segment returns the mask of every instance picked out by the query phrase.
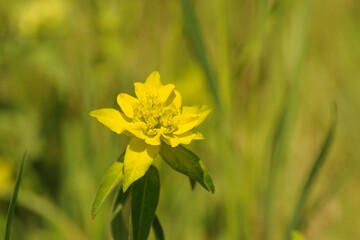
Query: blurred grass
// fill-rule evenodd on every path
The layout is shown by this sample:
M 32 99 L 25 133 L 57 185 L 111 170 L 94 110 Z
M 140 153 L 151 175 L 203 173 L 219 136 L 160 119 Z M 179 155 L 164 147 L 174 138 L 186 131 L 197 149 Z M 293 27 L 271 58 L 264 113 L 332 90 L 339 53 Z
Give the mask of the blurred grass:
M 360 74 L 359 19 L 360 2 L 351 0 L 335 0 L 324 4 L 320 1 L 237 1 L 233 0 L 208 2 L 191 0 L 123 2 L 113 1 L 18 0 L 0 1 L 0 236 L 4 231 L 7 205 L 15 179 L 17 162 L 24 150 L 28 150 L 27 173 L 22 182 L 22 189 L 31 196 L 28 201 L 20 198 L 14 220 L 14 239 L 50 239 L 69 238 L 62 231 L 66 229 L 88 239 L 109 239 L 110 202 L 106 203 L 95 220 L 90 220 L 91 204 L 102 175 L 124 150 L 127 139 L 117 136 L 88 117 L 89 111 L 98 108 L 116 106 L 115 96 L 120 92 L 133 93 L 133 81 L 144 81 L 150 71 L 159 70 L 165 83 L 173 82 L 182 94 L 185 105 L 205 104 L 212 105 L 214 111 L 200 129 L 207 139 L 190 145 L 207 165 L 217 190 L 213 196 L 199 188 L 192 192 L 187 180 L 158 161 L 162 186 L 158 215 L 168 239 L 281 239 L 289 223 L 303 184 L 318 152 L 330 122 L 333 101 L 338 104 L 338 120 L 337 133 L 326 161 L 308 195 L 304 216 L 298 230 L 308 239 L 359 239 L 360 194 L 356 191 L 359 182 L 360 106 Z M 59 214 L 59 221 L 46 215 L 47 211 L 37 207 L 43 204 Z
M 322 167 L 325 163 L 327 155 L 331 147 L 335 134 L 336 130 L 337 118 L 337 111 L 335 108 L 334 112 L 334 116 L 329 130 L 325 138 L 323 145 L 322 145 L 318 155 L 314 161 L 310 171 L 307 177 L 300 195 L 294 208 L 294 211 L 289 224 L 287 231 L 285 235 L 285 239 L 290 239 L 291 233 L 294 229 L 299 229 L 301 220 L 304 218 L 304 207 L 309 194 L 317 178 Z

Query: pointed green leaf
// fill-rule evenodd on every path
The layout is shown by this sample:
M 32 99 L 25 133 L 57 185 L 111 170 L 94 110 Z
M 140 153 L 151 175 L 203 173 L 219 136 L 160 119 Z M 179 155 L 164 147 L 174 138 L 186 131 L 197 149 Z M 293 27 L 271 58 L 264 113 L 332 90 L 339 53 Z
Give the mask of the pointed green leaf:
M 111 229 L 112 235 L 114 240 L 118 240 L 129 239 L 129 227 L 127 223 L 127 219 L 129 219 L 129 214 L 126 214 L 125 204 L 126 204 L 128 198 L 129 192 L 129 191 L 124 192 L 120 189 L 117 196 L 113 206 L 113 215 L 111 223 Z
M 163 240 L 165 239 L 163 230 L 160 222 L 156 214 L 153 221 L 152 227 L 154 231 L 156 239 L 159 240 Z
M 148 170 L 145 175 L 133 184 L 132 193 L 132 208 L 131 212 L 133 232 L 133 240 L 146 240 L 149 234 L 151 225 L 153 221 L 159 198 L 160 190 L 160 184 L 159 175 L 157 170 L 154 166 L 150 166 Z
M 108 170 L 104 176 L 102 180 L 98 190 L 96 194 L 95 199 L 92 206 L 92 210 L 91 213 L 93 218 L 94 218 L 102 205 L 111 192 L 123 178 L 123 170 L 124 162 L 123 164 L 124 158 L 124 152 L 119 158 Z
M 201 184 L 205 189 L 213 193 L 215 192 L 214 186 L 212 180 L 200 158 L 192 152 L 184 147 L 180 145 L 174 148 L 173 148 L 166 144 L 162 142 L 160 150 L 160 154 L 164 161 L 168 163 L 173 169 L 181 173 L 182 173 Z
M 17 200 L 18 193 L 22 178 L 23 173 L 23 169 L 26 155 L 26 153 L 25 153 L 21 162 L 21 163 L 17 177 L 16 182 L 14 189 L 14 190 L 10 203 L 8 211 L 7 219 L 6 224 L 4 240 L 10 240 L 11 233 L 11 229 L 12 221 L 14 213 Z

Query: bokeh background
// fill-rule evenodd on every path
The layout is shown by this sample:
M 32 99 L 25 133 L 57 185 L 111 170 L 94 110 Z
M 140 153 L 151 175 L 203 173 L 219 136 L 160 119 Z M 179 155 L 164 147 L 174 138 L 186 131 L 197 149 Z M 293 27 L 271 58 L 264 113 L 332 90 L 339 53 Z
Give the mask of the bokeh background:
M 288 226 L 304 183 L 323 145 L 324 140 L 334 118 L 334 105 L 337 105 L 337 122 L 334 140 L 312 186 L 302 213 L 302 224 L 298 230 L 308 239 L 360 239 L 360 194 L 359 190 L 360 120 L 360 1 L 352 0 L 312 1 L 250 0 L 179 1 L 63 0 L 0 1 L 0 235 L 3 234 L 8 204 L 21 158 L 27 152 L 25 170 L 14 221 L 14 239 L 110 239 L 111 200 L 107 201 L 97 217 L 92 221 L 90 211 L 95 192 L 105 171 L 124 150 L 128 139 L 111 132 L 89 116 L 90 110 L 107 107 L 116 107 L 116 97 L 119 92 L 133 93 L 133 81 L 144 81 L 153 70 L 159 70 L 164 83 L 174 83 L 183 96 L 184 105 L 206 104 L 212 106 L 213 111 L 199 129 L 206 136 L 205 140 L 192 143 L 190 147 L 200 156 L 207 166 L 215 184 L 215 194 L 210 194 L 199 186 L 192 192 L 187 178 L 175 172 L 158 158 L 162 185 L 158 213 L 167 239 L 281 239 Z

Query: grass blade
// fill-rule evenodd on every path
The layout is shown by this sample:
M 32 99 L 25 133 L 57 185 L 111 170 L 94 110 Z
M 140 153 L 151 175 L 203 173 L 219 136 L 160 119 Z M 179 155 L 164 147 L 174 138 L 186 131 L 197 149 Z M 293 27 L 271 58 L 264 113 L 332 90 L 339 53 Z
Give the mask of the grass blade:
M 288 144 L 291 140 L 292 135 L 294 127 L 294 121 L 296 117 L 297 113 L 297 101 L 296 86 L 292 83 L 288 85 L 287 92 L 284 96 L 281 110 L 277 119 L 272 139 L 271 154 L 270 160 L 267 172 L 267 177 L 263 179 L 266 180 L 265 185 L 266 187 L 264 195 L 263 222 L 263 226 L 262 239 L 269 239 L 268 237 L 271 233 L 272 223 L 271 216 L 274 210 L 273 207 L 274 199 L 276 199 L 276 188 L 279 180 L 278 175 L 283 169 L 286 162 L 286 158 L 288 150 Z
M 221 103 L 219 94 L 217 89 L 218 89 L 215 75 L 207 57 L 206 52 L 201 34 L 200 28 L 195 14 L 189 0 L 181 0 L 181 2 L 185 23 L 185 30 L 189 37 L 190 41 L 194 48 L 197 58 L 203 69 L 208 83 L 209 89 L 213 96 L 216 104 L 221 110 Z
M 294 212 L 292 216 L 292 219 L 287 229 L 285 239 L 290 239 L 291 235 L 291 231 L 298 230 L 300 221 L 302 217 L 305 202 L 316 179 L 318 175 L 320 170 L 324 163 L 328 152 L 333 141 L 335 133 L 337 121 L 337 113 L 335 108 L 335 116 L 333 121 L 330 127 L 321 149 L 316 159 L 315 160 L 302 189 L 301 194 L 295 207 Z
M 7 219 L 6 224 L 4 240 L 10 240 L 11 232 L 11 227 L 14 214 L 17 200 L 18 193 L 22 178 L 23 173 L 23 169 L 26 155 L 26 152 L 23 157 L 20 165 L 19 170 L 16 181 L 13 194 L 11 199 L 8 211 Z
M 349 178 L 353 176 L 354 174 L 358 169 L 358 168 L 355 163 L 350 163 L 349 166 L 340 173 L 338 177 L 334 178 L 334 180 L 330 183 L 329 184 L 329 188 L 324 191 L 317 199 L 313 201 L 312 205 L 307 208 L 304 212 L 303 216 L 299 221 L 299 227 L 303 229 L 306 228 L 307 224 L 310 222 L 310 218 L 313 214 L 321 209 L 325 206 L 327 201 L 333 197 L 339 190 L 340 189 L 348 182 Z

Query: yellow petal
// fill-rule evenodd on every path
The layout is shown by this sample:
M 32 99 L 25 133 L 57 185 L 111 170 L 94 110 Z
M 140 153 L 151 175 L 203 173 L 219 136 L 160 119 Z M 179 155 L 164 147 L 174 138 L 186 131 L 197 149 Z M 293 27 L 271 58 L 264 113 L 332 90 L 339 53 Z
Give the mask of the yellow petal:
M 135 98 L 129 95 L 124 93 L 119 93 L 117 97 L 117 101 L 122 110 L 128 118 L 133 118 L 133 106 L 137 104 L 138 104 L 138 100 Z
M 134 136 L 141 139 L 146 139 L 147 137 L 148 136 L 144 134 L 142 129 L 145 124 L 146 123 L 140 122 L 134 122 L 127 125 L 126 130 L 132 134 Z
M 177 130 L 172 133 L 177 134 L 182 134 L 190 130 L 196 126 L 198 125 L 199 117 L 198 115 L 194 114 L 189 114 L 185 115 L 181 114 L 183 115 L 176 116 L 172 119 L 176 122 Z
M 180 109 L 181 107 L 182 102 L 182 98 L 179 92 L 175 90 L 173 92 L 175 95 L 173 102 L 173 104 L 174 104 L 176 108 Z
M 170 95 L 165 102 L 165 106 L 168 106 L 172 104 L 174 105 L 176 109 L 181 109 L 182 99 L 181 95 L 180 94 L 177 90 L 173 90 L 170 94 Z
M 123 189 L 124 193 L 132 183 L 142 177 L 146 172 L 150 166 L 153 160 L 158 153 L 161 146 L 154 146 L 148 145 L 142 140 L 134 137 L 130 141 L 127 147 L 124 159 L 124 172 Z
M 211 110 L 208 106 L 204 105 L 195 105 L 197 106 L 193 106 L 189 107 L 190 106 L 184 106 L 182 111 L 183 111 L 184 114 L 198 114 L 202 112 Z
M 153 89 L 158 89 L 163 86 L 160 80 L 160 76 L 159 72 L 155 71 L 151 73 L 146 80 L 145 83 L 146 86 Z
M 150 91 L 148 87 L 143 83 L 137 82 L 134 83 L 135 93 L 136 97 L 138 98 L 140 102 L 145 102 L 146 100 L 146 96 L 149 91 Z
M 175 147 L 179 145 L 180 144 L 186 144 L 184 145 L 190 144 L 192 140 L 200 140 L 204 138 L 202 134 L 200 133 L 196 133 L 189 132 L 182 134 L 178 135 L 174 135 L 168 136 L 163 134 L 162 136 L 163 138 L 161 139 L 165 141 L 164 142 L 172 147 Z
M 128 124 L 123 115 L 118 111 L 114 109 L 110 108 L 103 108 L 105 109 L 101 109 L 95 110 L 90 112 L 90 116 L 94 117 L 100 122 L 110 129 L 111 130 L 119 134 L 123 132 L 127 126 Z
M 152 137 L 149 137 L 145 138 L 145 142 L 150 145 L 160 145 L 161 143 L 160 138 L 161 134 L 159 132 L 158 134 Z
M 161 102 L 166 102 L 166 101 L 169 97 L 175 87 L 173 84 L 168 84 L 163 86 L 158 90 L 158 94 L 159 92 Z
M 208 106 L 204 105 L 202 106 L 194 106 L 190 107 L 186 106 L 183 106 L 182 110 L 182 114 L 185 115 L 190 114 L 194 114 L 198 115 L 198 124 L 195 126 L 197 126 L 202 123 L 211 111 L 211 110 Z

